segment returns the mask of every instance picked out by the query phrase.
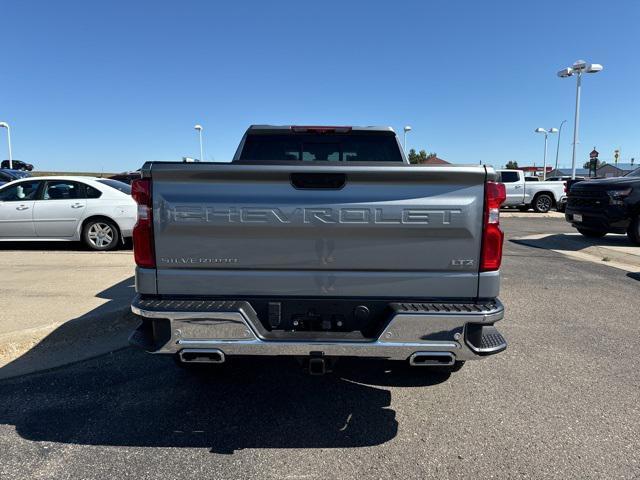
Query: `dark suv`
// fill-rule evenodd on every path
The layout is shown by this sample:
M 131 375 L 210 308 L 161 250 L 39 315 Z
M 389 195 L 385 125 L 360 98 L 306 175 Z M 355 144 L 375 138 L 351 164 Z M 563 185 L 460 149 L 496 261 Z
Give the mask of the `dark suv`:
M 602 237 L 608 233 L 626 233 L 633 243 L 640 245 L 640 167 L 623 177 L 609 178 L 577 182 L 572 185 L 568 194 L 568 201 L 564 217 L 583 235 L 590 237 Z
M 7 169 L 19 170 L 24 171 L 32 171 L 34 167 L 32 165 L 19 160 L 14 160 L 11 162 L 8 160 L 3 160 L 0 165 L 0 168 Z

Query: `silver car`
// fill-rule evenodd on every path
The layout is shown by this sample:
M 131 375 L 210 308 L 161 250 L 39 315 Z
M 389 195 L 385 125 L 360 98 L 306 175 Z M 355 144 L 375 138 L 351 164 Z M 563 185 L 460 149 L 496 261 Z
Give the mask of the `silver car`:
M 130 186 L 114 180 L 79 176 L 42 177 L 25 178 L 8 183 L 0 187 L 0 241 L 82 241 L 92 250 L 110 250 L 115 248 L 126 238 L 131 237 L 133 227 L 136 221 L 137 207 L 130 194 Z

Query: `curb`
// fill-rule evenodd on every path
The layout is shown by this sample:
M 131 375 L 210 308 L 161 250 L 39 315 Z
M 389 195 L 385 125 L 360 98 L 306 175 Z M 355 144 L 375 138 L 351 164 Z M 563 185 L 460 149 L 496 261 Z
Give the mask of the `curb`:
M 97 313 L 83 316 L 61 323 L 0 336 L 0 379 L 5 379 L 46 370 L 109 353 L 127 346 L 129 335 L 138 323 L 128 304 Z
M 594 262 L 600 264 L 607 265 L 633 272 L 640 271 L 640 247 L 628 246 L 595 245 L 578 235 L 558 234 L 540 234 L 514 239 L 513 241 L 533 247 L 546 249 L 577 258 Z M 626 251 L 628 249 L 633 249 L 638 253 Z M 624 247 L 626 250 L 619 250 Z

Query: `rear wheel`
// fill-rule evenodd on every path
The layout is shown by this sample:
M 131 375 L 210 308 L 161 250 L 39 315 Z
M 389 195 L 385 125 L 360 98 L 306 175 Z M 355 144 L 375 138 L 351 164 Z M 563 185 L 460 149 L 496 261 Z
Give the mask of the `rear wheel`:
M 98 219 L 90 220 L 84 225 L 82 237 L 85 244 L 90 248 L 97 251 L 103 251 L 112 250 L 117 247 L 119 239 L 119 232 L 115 223 L 110 220 L 100 218 L 96 218 Z
M 640 215 L 636 215 L 632 221 L 627 231 L 627 235 L 630 241 L 636 245 L 640 245 Z
M 535 197 L 533 204 L 533 209 L 538 213 L 546 213 L 550 211 L 553 205 L 553 199 L 549 194 L 543 193 Z
M 602 231 L 586 229 L 584 228 L 577 228 L 578 232 L 582 234 L 583 236 L 591 238 L 600 238 L 604 237 L 607 233 Z

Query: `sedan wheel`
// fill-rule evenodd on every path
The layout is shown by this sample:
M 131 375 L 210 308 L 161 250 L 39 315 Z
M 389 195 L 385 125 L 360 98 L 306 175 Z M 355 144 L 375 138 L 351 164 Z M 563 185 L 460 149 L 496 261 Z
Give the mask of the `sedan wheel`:
M 106 220 L 94 220 L 86 224 L 83 231 L 83 238 L 88 247 L 94 250 L 104 251 L 114 249 L 117 245 L 119 238 L 119 233 L 116 226 L 113 223 Z

